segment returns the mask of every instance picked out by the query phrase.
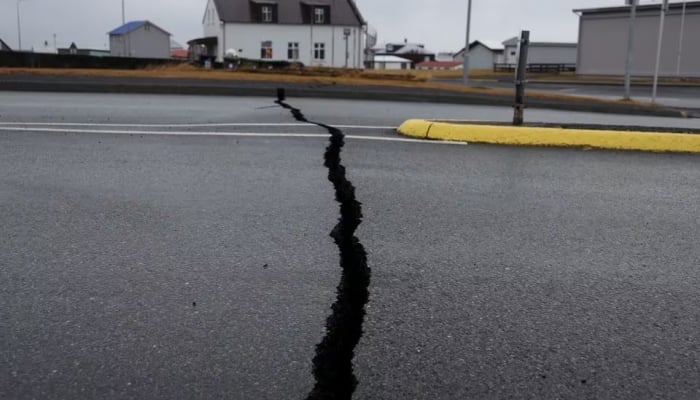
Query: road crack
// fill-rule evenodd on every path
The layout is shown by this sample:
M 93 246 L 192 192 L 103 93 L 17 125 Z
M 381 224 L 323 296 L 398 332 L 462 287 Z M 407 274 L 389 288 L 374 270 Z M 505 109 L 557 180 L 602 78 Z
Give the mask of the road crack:
M 355 233 L 362 221 L 362 205 L 356 198 L 354 185 L 347 179 L 346 170 L 341 161 L 341 153 L 344 146 L 345 135 L 339 128 L 308 120 L 301 111 L 285 102 L 285 89 L 278 89 L 276 104 L 290 111 L 297 121 L 316 125 L 327 130 L 330 135 L 330 142 L 324 154 L 324 164 L 328 171 L 328 180 L 333 184 L 336 200 L 340 205 L 340 216 L 339 221 L 330 234 L 339 248 L 342 273 L 340 282 L 337 288 L 337 297 L 326 323 L 326 335 L 316 347 L 316 352 L 313 362 L 314 387 L 306 400 L 337 399 L 350 400 L 359 382 L 354 374 L 352 361 L 354 356 L 354 351 L 363 334 L 362 327 L 365 315 L 365 306 L 369 300 L 369 289 L 371 270 L 368 266 L 366 251 Z

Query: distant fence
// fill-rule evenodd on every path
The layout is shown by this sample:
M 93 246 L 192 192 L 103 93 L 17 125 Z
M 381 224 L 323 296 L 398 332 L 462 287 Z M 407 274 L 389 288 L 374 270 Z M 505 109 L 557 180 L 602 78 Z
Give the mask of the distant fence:
M 547 63 L 527 64 L 527 71 L 534 73 L 551 73 L 572 72 L 576 72 L 576 64 Z M 515 72 L 516 64 L 494 64 L 493 72 Z
M 101 57 L 85 55 L 71 55 L 51 54 L 27 52 L 14 52 L 0 52 L 0 67 L 31 68 L 71 68 L 120 69 L 137 69 L 149 66 L 168 65 L 175 65 L 184 62 L 180 60 L 164 59 L 131 58 L 123 57 Z

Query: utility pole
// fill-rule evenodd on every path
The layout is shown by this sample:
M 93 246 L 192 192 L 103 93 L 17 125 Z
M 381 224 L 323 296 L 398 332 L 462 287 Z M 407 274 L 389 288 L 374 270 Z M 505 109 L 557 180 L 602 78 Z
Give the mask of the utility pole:
M 472 0 L 468 0 L 467 20 L 466 35 L 466 40 L 464 53 L 463 66 L 463 83 L 468 86 L 469 83 L 469 64 L 470 36 L 471 19 L 472 5 Z
M 683 1 L 682 14 L 680 30 L 677 60 L 677 67 L 676 76 L 680 78 L 681 69 L 681 65 L 683 46 L 685 26 L 686 13 L 686 9 L 687 1 Z
M 22 49 L 21 27 L 21 25 L 20 4 L 22 0 L 17 0 L 16 6 L 17 8 L 17 19 L 18 39 L 18 50 L 21 51 Z
M 635 29 L 636 11 L 638 0 L 627 0 L 627 4 L 631 6 L 630 18 L 628 36 L 628 42 L 626 66 L 625 75 L 624 85 L 625 89 L 624 100 L 631 100 L 631 71 L 633 59 L 634 39 L 635 33 Z
M 122 0 L 122 25 L 126 24 L 125 23 L 125 0 Z
M 658 40 L 656 60 L 652 96 L 652 103 L 655 103 L 658 91 L 658 81 L 660 65 L 662 48 L 663 44 L 663 38 L 665 18 L 666 13 L 668 9 L 668 0 L 663 0 L 660 12 L 660 20 Z

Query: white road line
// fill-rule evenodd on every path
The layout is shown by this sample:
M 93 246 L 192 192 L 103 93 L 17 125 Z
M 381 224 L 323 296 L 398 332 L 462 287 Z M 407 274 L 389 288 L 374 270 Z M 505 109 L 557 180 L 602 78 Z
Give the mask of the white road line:
M 329 135 L 316 133 L 267 133 L 245 132 L 209 132 L 187 131 L 150 131 L 116 130 L 106 130 L 46 128 L 14 127 L 4 127 L 0 126 L 0 131 L 13 132 L 34 132 L 57 133 L 80 133 L 130 135 L 191 136 L 215 136 L 238 137 L 279 138 L 310 138 L 327 139 Z M 395 137 L 386 137 L 355 135 L 346 135 L 347 139 L 357 140 L 378 141 L 426 144 L 461 145 L 466 145 L 467 143 L 462 142 L 421 140 L 415 139 Z
M 0 126 L 34 126 L 79 127 L 120 127 L 143 128 L 195 128 L 218 127 L 306 127 L 315 125 L 303 123 L 212 123 L 190 124 L 133 124 L 103 123 L 69 123 L 63 122 L 59 123 L 51 122 L 4 122 L 0 121 Z M 329 124 L 342 129 L 384 130 L 395 130 L 395 126 L 348 125 L 337 125 Z

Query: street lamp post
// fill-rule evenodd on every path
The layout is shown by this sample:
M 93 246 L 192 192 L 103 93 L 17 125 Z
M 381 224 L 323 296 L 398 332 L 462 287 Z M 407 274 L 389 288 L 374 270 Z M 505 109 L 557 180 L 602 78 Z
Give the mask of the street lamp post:
M 633 56 L 635 29 L 636 11 L 638 0 L 627 0 L 631 7 L 629 27 L 628 36 L 628 44 L 626 65 L 624 85 L 625 89 L 624 100 L 630 100 L 631 96 L 631 72 Z
M 470 35 L 471 16 L 472 6 L 472 0 L 468 0 L 467 20 L 466 35 L 466 40 L 464 53 L 463 66 L 463 83 L 468 86 L 469 83 L 469 57 Z
M 17 0 L 16 7 L 17 5 L 17 19 L 18 39 L 18 50 L 21 51 L 22 49 L 21 28 L 20 4 L 22 0 Z
M 684 35 L 685 28 L 686 10 L 686 1 L 684 1 L 683 4 L 681 21 L 678 50 L 677 59 L 677 68 L 676 75 L 680 78 L 681 68 L 681 63 L 683 47 Z
M 652 103 L 655 103 L 658 91 L 658 82 L 660 65 L 662 48 L 663 44 L 663 40 L 665 17 L 666 13 L 668 9 L 668 0 L 663 0 L 660 12 L 660 19 L 658 41 L 655 68 L 653 84 L 652 97 Z

